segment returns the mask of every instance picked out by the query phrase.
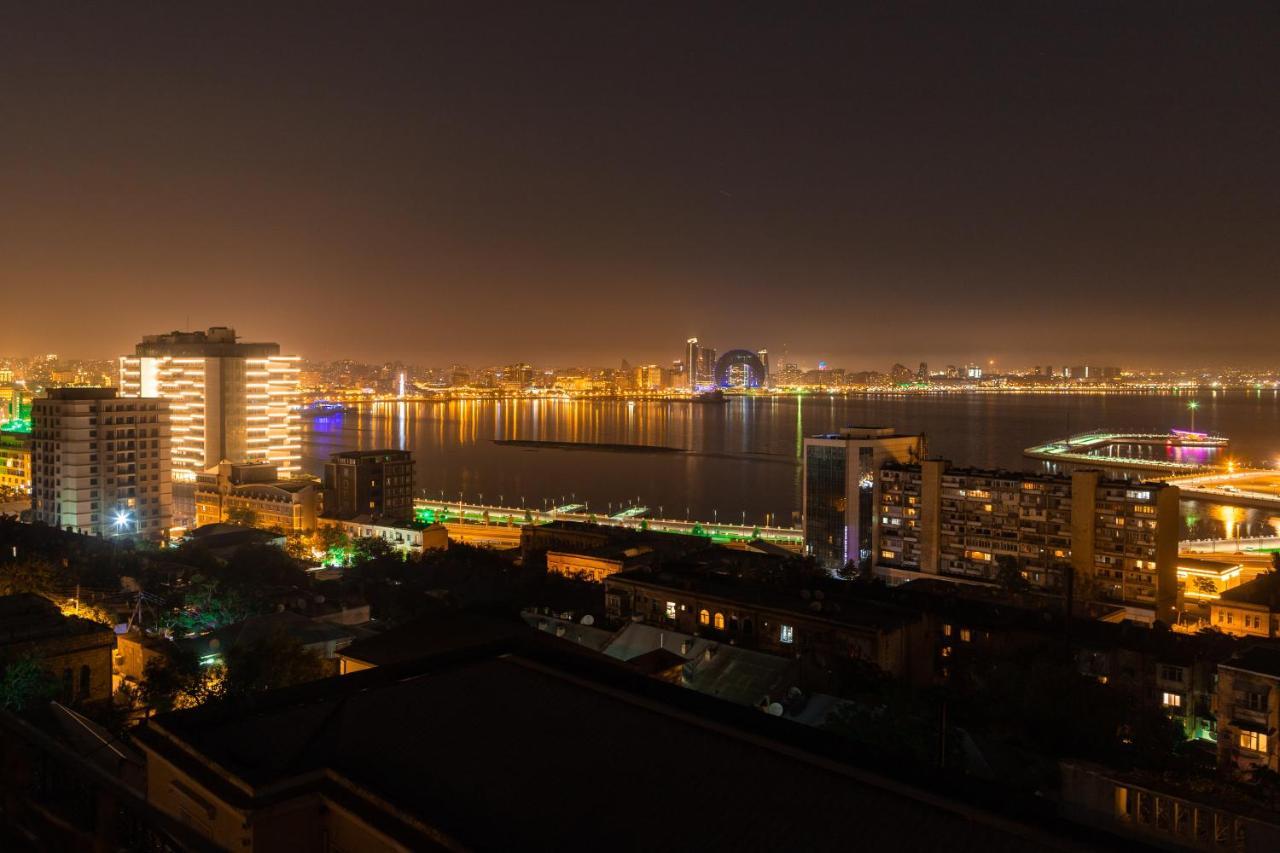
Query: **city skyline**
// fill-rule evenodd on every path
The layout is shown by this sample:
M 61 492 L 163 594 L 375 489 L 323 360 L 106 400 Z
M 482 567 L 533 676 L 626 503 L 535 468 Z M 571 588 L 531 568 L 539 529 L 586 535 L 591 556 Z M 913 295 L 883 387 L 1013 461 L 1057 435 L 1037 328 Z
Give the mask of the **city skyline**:
M 1277 256 L 1271 233 L 1276 185 L 1273 45 L 1280 30 L 1273 12 L 1236 7 L 1156 20 L 1137 7 L 965 9 L 944 5 L 907 12 L 745 10 L 712 5 L 668 10 L 566 9 L 555 15 L 513 6 L 503 15 L 399 6 L 259 15 L 250 28 L 235 16 L 193 9 L 15 9 L 3 38 L 8 110 L 24 118 L 0 144 L 8 166 L 3 268 L 10 309 L 25 318 L 5 331 L 4 351 L 124 352 L 132 333 L 100 326 L 103 310 L 129 317 L 137 330 L 234 325 L 250 336 L 270 333 L 309 358 L 595 362 L 672 360 L 686 337 L 849 365 L 911 360 L 1067 361 L 1086 348 L 1090 359 L 1157 366 L 1256 364 L 1272 358 L 1265 336 L 1227 335 L 1204 321 L 1267 304 Z

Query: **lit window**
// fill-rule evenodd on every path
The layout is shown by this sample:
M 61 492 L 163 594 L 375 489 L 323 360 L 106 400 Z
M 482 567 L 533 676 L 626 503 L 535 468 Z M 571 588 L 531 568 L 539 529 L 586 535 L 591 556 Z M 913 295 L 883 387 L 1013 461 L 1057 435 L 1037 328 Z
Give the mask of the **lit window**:
M 725 626 L 725 616 L 721 613 L 717 612 L 714 616 L 714 627 L 718 630 L 724 630 Z
M 708 610 L 702 609 L 699 614 L 699 623 L 705 626 L 710 624 L 710 614 Z
M 1162 704 L 1167 708 L 1181 708 L 1183 703 L 1183 698 L 1179 693 L 1162 692 Z
M 780 642 L 784 644 L 790 644 L 794 642 L 794 630 L 793 626 L 783 624 L 780 628 Z
M 1248 731 L 1242 731 L 1239 735 L 1239 746 L 1244 749 L 1256 752 L 1266 752 L 1267 748 L 1267 735 L 1258 732 Z
M 944 636 L 949 637 L 952 635 L 952 625 L 948 623 L 945 623 L 942 628 L 942 632 Z
M 952 652 L 952 646 L 943 646 L 941 649 L 941 656 L 945 658 L 951 656 Z
M 970 629 L 966 628 L 961 628 L 960 633 L 960 638 L 961 642 L 966 642 L 966 643 L 971 641 L 971 634 Z
M 882 550 L 881 554 L 881 558 L 890 560 L 895 558 L 894 552 L 890 550 Z
M 667 619 L 676 619 L 677 608 L 676 603 L 672 601 L 667 601 L 665 609 Z

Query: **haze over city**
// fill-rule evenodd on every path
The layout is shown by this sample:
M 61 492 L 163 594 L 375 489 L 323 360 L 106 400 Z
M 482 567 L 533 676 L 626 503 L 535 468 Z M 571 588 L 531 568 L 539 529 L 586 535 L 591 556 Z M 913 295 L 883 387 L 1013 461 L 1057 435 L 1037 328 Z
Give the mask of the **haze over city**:
M 851 4 L 745 9 L 737 5 L 516 4 L 484 8 L 382 3 L 327 7 L 275 4 L 246 19 L 227 7 L 27 4 L 8 10 L 0 44 L 6 74 L 0 101 L 13 120 L 1 140 L 0 271 L 9 317 L 4 354 L 119 355 L 147 332 L 225 324 L 314 358 L 498 363 L 519 359 L 551 364 L 669 363 L 690 334 L 721 347 L 787 349 L 792 360 L 884 369 L 894 361 L 1105 362 L 1144 367 L 1270 363 L 1270 335 L 1228 333 L 1228 323 L 1270 309 L 1277 266 L 1277 16 L 1270 4 L 1211 4 L 1153 13 L 1147 4 L 947 4 L 876 9 Z

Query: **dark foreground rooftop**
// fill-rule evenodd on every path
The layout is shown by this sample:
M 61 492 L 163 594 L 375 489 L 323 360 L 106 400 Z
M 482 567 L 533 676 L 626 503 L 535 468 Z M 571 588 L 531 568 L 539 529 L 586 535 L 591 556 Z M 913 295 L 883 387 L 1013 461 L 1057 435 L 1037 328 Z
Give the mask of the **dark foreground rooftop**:
M 695 849 L 701 851 L 864 849 L 978 851 L 1086 849 L 1041 826 L 1017 824 L 829 759 L 829 753 L 797 748 L 791 736 L 825 739 L 831 736 L 649 679 L 613 662 L 578 651 L 562 655 L 539 637 L 499 653 L 490 646 L 362 672 L 264 695 L 250 709 L 182 712 L 155 717 L 137 736 L 141 742 L 187 769 L 195 779 L 232 804 L 262 805 L 344 779 L 337 796 L 355 789 L 395 807 L 364 814 L 367 820 L 414 849 L 441 837 L 472 849 Z M 183 755 L 183 742 L 250 786 L 250 795 Z

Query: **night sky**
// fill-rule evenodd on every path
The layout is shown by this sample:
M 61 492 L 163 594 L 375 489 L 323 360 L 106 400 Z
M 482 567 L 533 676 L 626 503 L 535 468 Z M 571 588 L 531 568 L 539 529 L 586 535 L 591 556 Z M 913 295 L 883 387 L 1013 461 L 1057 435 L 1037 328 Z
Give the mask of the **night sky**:
M 1280 12 L 1275 4 L 1109 2 L 883 4 L 509 3 L 200 4 L 180 3 L 6 4 L 0 30 L 0 284 L 5 312 L 0 354 L 118 355 L 145 333 L 223 323 L 310 357 L 555 364 L 672 361 L 694 333 L 712 346 L 787 349 L 793 360 L 885 369 L 891 362 L 1117 363 L 1132 365 L 1276 364 L 1275 295 L 1280 263 Z

